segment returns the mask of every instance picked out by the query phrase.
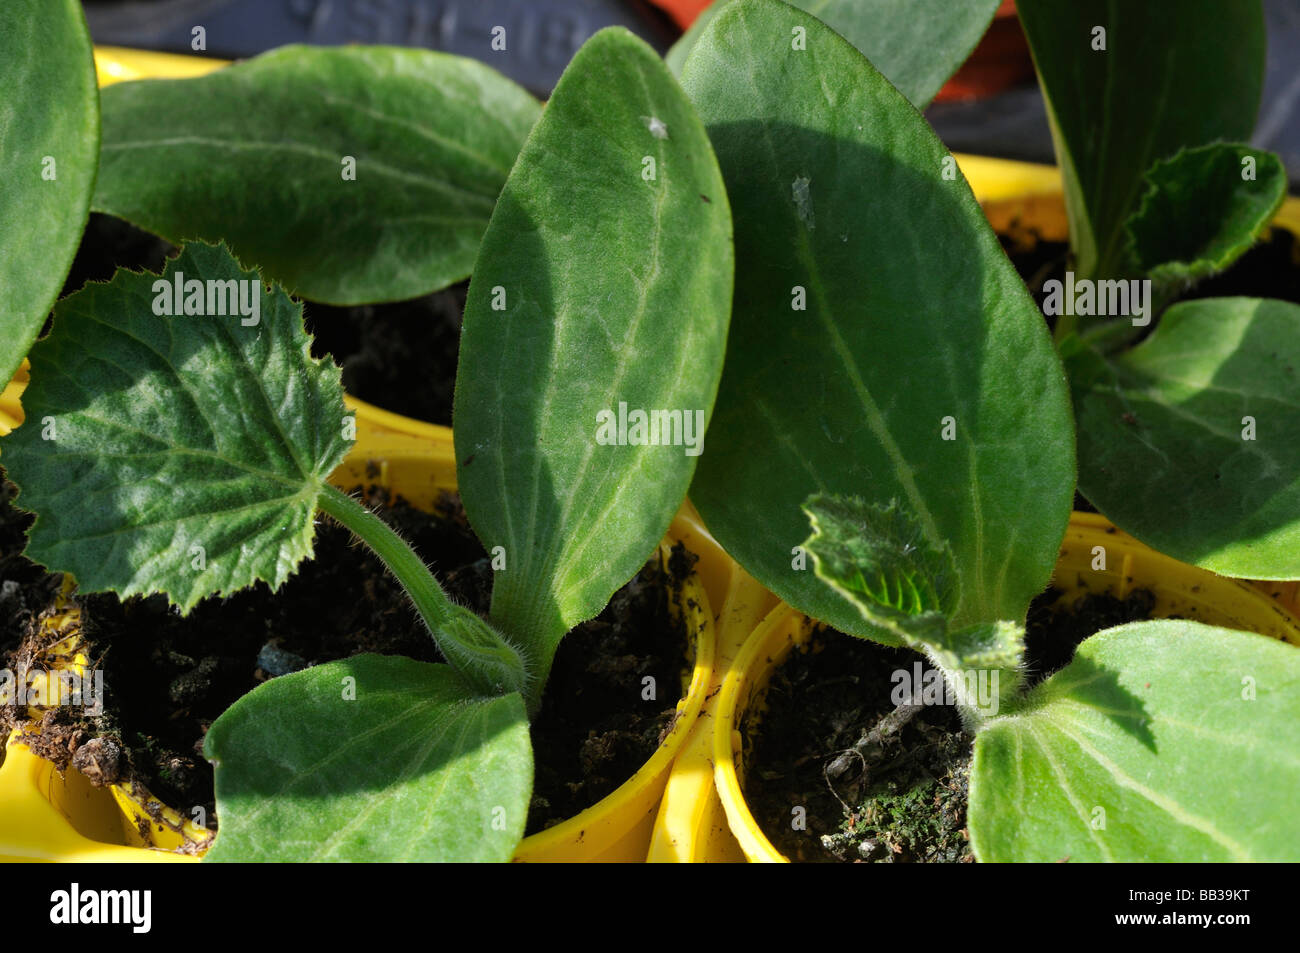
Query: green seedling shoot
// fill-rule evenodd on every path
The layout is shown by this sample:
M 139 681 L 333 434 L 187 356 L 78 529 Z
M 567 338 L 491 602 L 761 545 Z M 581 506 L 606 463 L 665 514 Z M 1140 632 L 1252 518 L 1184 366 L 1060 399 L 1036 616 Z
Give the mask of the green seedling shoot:
M 599 416 L 623 404 L 646 411 L 685 408 L 707 421 L 718 385 L 730 312 L 732 253 L 728 199 L 704 129 L 680 87 L 652 50 L 623 30 L 595 35 L 574 58 L 495 198 L 474 264 L 457 375 L 455 426 L 459 481 L 466 511 L 486 549 L 502 554 L 488 619 L 451 602 L 421 558 L 378 517 L 326 481 L 349 447 L 354 426 L 334 363 L 311 358 L 300 305 L 217 245 L 190 242 L 160 275 L 124 272 L 58 302 L 52 333 L 33 347 L 26 413 L 50 426 L 23 426 L 6 441 L 4 459 L 25 507 L 37 513 L 27 555 L 52 570 L 71 573 L 85 592 L 164 593 L 184 613 L 204 598 L 264 581 L 277 588 L 311 554 L 315 520 L 324 515 L 346 526 L 379 556 L 407 591 L 448 664 L 365 655 L 273 679 L 241 699 L 211 726 L 204 752 L 214 763 L 221 830 L 207 856 L 213 860 L 506 860 L 522 838 L 533 778 L 527 717 L 537 708 L 557 645 L 570 628 L 595 616 L 646 561 L 684 498 L 697 460 L 683 445 L 634 439 L 610 446 L 594 440 Z M 292 53 L 244 66 L 249 83 L 261 70 L 297 73 Z M 212 307 L 252 288 L 258 308 Z M 360 52 L 365 69 L 389 54 Z

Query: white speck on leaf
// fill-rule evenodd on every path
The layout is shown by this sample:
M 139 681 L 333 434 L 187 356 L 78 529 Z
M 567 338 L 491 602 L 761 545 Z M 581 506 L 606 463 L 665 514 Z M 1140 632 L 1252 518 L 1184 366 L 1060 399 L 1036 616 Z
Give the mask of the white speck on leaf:
M 810 193 L 811 179 L 801 176 L 795 178 L 792 184 L 792 194 L 797 215 L 809 230 L 815 229 L 815 220 Z
M 642 118 L 646 123 L 648 129 L 655 138 L 663 140 L 669 138 L 668 130 L 666 125 L 663 121 L 656 117 L 643 117 Z

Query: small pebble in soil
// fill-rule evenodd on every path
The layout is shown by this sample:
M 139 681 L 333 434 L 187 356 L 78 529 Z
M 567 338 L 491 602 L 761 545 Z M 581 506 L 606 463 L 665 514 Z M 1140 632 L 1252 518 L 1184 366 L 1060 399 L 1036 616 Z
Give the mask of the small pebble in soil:
M 81 772 L 93 786 L 102 787 L 116 783 L 121 777 L 121 750 L 117 743 L 110 738 L 98 737 L 90 740 L 77 748 L 71 759 L 71 766 Z
M 295 653 L 287 651 L 268 641 L 259 651 L 256 661 L 256 666 L 272 678 L 292 673 L 306 668 L 308 664 L 306 660 Z

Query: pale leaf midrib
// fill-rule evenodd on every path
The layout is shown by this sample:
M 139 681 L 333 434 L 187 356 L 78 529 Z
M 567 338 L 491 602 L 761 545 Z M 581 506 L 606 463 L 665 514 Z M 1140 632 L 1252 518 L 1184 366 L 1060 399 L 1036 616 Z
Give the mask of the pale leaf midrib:
M 1052 753 L 1049 746 L 1030 721 L 1026 726 L 1036 745 L 1043 753 L 1066 798 L 1082 825 L 1107 861 L 1113 861 L 1114 857 L 1108 846 L 1093 827 L 1083 807 L 1078 801 L 1065 775 Z
M 412 697 L 413 701 L 399 712 L 380 721 L 364 731 L 350 733 L 328 754 L 314 763 L 292 773 L 277 790 L 260 797 L 257 806 L 251 810 L 241 812 L 241 820 L 249 826 L 270 810 L 282 805 L 281 797 L 308 778 L 321 772 L 327 765 L 347 757 L 352 750 L 364 746 L 373 737 L 391 729 L 402 723 L 424 715 L 429 710 L 446 701 L 437 697 L 422 699 L 410 692 L 401 692 Z
M 462 743 L 468 726 L 474 719 L 449 717 L 441 720 L 437 732 L 429 732 L 427 737 L 410 758 L 397 777 L 385 780 L 387 785 L 383 791 L 368 799 L 366 807 L 348 822 L 322 841 L 308 861 L 314 861 L 330 856 L 342 843 L 344 838 L 363 825 L 382 806 L 390 800 L 392 791 L 405 785 L 424 764 L 429 754 L 460 721 L 454 750 L 458 753 L 463 751 Z M 438 790 L 428 797 L 430 807 L 437 806 L 451 774 L 450 770 L 442 770 Z
M 238 142 L 191 135 L 184 135 L 150 140 L 138 139 L 104 143 L 100 152 L 195 146 L 231 151 L 283 151 L 329 160 L 332 168 L 340 159 L 339 154 L 304 143 L 290 140 L 274 141 L 249 140 Z M 395 168 L 368 155 L 360 157 L 366 168 L 400 182 L 404 182 L 447 195 L 453 195 L 486 208 L 489 213 L 497 198 L 450 182 Z
M 866 422 L 888 458 L 899 482 L 913 507 L 927 537 L 935 547 L 942 547 L 945 542 L 929 509 L 915 482 L 911 469 L 888 428 L 857 367 L 856 361 L 830 319 L 833 310 L 827 297 L 819 266 L 810 248 L 806 230 L 796 225 L 799 258 L 809 275 L 809 281 L 817 298 L 817 318 L 830 338 L 835 356 L 843 368 L 866 415 Z M 781 171 L 769 125 L 760 123 L 774 181 L 779 182 Z M 765 99 L 751 70 L 745 73 L 757 102 Z M 744 25 L 751 54 L 756 49 L 751 25 L 747 16 L 738 19 Z
M 1056 717 L 1047 710 L 1036 713 L 1045 723 L 1073 741 L 1079 748 L 1108 773 L 1118 785 L 1132 791 L 1168 815 L 1178 824 L 1198 831 L 1240 860 L 1251 860 L 1250 852 L 1236 841 L 1220 831 L 1214 823 L 1187 810 L 1179 802 L 1150 789 L 1129 775 L 1088 741 L 1066 727 L 1062 719 Z M 1029 730 L 1034 730 L 1031 721 Z
M 448 139 L 429 127 L 422 126 L 415 121 L 396 116 L 368 107 L 356 102 L 332 96 L 327 91 L 319 93 L 321 100 L 327 104 L 354 110 L 382 124 L 389 124 L 418 136 L 449 152 L 455 153 L 476 163 L 481 167 L 499 176 L 503 182 L 508 175 L 510 170 L 454 139 Z M 491 117 L 483 116 L 484 121 Z

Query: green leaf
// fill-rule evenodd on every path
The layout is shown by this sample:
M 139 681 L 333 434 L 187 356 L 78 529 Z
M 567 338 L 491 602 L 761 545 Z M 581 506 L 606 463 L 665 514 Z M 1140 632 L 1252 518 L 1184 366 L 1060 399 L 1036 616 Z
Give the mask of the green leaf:
M 968 0 L 959 4 L 948 0 L 793 0 L 791 5 L 821 19 L 863 53 L 917 108 L 924 108 L 971 52 L 985 32 L 997 8 L 999 0 Z M 672 71 L 680 77 L 688 56 L 709 23 L 731 0 L 718 0 L 701 13 L 692 26 L 670 50 L 666 59 Z
M 1161 283 L 1188 283 L 1224 270 L 1246 251 L 1267 225 L 1284 200 L 1287 187 L 1286 171 L 1277 155 L 1238 144 L 1217 143 L 1181 151 L 1167 160 L 1159 160 L 1145 176 L 1147 192 L 1126 226 L 1133 245 L 1134 261 L 1140 272 Z
M 944 643 L 931 651 L 931 655 L 947 671 L 997 671 L 1003 678 L 998 690 L 1004 704 L 1015 698 L 1023 681 L 1021 669 L 1024 662 L 1025 630 L 1018 622 L 999 621 L 992 623 L 979 623 L 948 634 Z
M 0 189 L 0 390 L 12 378 L 42 327 L 69 270 L 87 220 L 99 146 L 98 96 L 91 46 L 80 4 L 74 0 L 7 0 L 0 29 L 0 162 L 5 184 Z
M 103 91 L 103 165 L 93 207 L 131 221 L 176 243 L 193 238 L 220 240 L 293 292 L 313 300 L 344 305 L 411 298 L 467 278 L 499 191 L 540 107 L 531 96 L 495 71 L 472 60 L 427 51 L 381 47 L 310 48 L 293 45 L 199 78 L 121 83 Z M 345 178 L 347 156 L 355 160 L 355 178 Z
M 650 555 L 686 494 L 716 392 L 726 340 L 733 271 L 728 199 L 706 135 L 683 92 L 648 46 L 625 31 L 609 28 L 586 43 L 564 73 L 502 192 L 475 266 L 465 314 L 454 413 L 459 482 L 469 519 L 487 548 L 503 546 L 507 569 L 495 575 L 492 617 L 503 631 L 519 638 L 531 653 L 538 687 L 544 683 L 555 645 L 569 628 L 597 614 Z M 631 412 L 677 411 L 683 432 L 660 435 L 660 445 L 607 445 L 603 414 L 619 415 L 621 405 Z
M 926 538 L 914 516 L 893 500 L 885 507 L 858 498 L 815 494 L 802 506 L 812 525 L 812 534 L 803 546 L 812 558 L 817 575 L 856 605 L 866 621 L 889 631 L 907 645 L 913 638 L 929 642 L 947 630 L 947 619 L 959 604 L 958 578 L 950 547 L 938 548 Z
M 1080 489 L 1090 502 L 1121 528 L 1168 555 L 1226 575 L 1273 579 L 1300 579 L 1300 305 L 1267 299 L 1223 298 L 1183 302 L 1168 309 L 1154 333 L 1137 348 L 1105 365 L 1089 349 L 1069 358 L 1079 430 Z
M 1158 159 L 1169 157 L 1179 150 L 1219 140 L 1245 141 L 1250 138 L 1261 96 L 1266 40 L 1261 0 L 1146 0 L 1137 3 L 1112 0 L 1019 0 L 1017 8 L 1031 46 L 1052 124 L 1058 159 L 1064 175 L 1072 245 L 1081 278 L 1120 277 L 1127 269 L 1124 224 L 1141 200 L 1144 175 Z
M 736 0 L 719 14 L 700 39 L 685 73 L 685 85 L 700 107 L 732 197 L 737 245 L 736 304 L 718 405 L 691 497 L 724 547 L 766 586 L 799 610 L 852 634 L 878 638 L 856 607 L 797 564 L 793 551 L 808 535 L 800 507 L 812 493 L 856 495 L 878 504 L 897 499 L 915 517 L 930 548 L 951 547 L 962 597 L 951 618 L 954 626 L 1023 618 L 1029 600 L 1047 584 L 1069 513 L 1074 482 L 1072 423 L 1064 379 L 1043 320 L 947 152 L 914 108 L 850 45 L 812 17 L 771 2 Z M 807 51 L 790 49 L 794 24 L 807 27 Z
M 858 498 L 818 495 L 811 497 L 803 507 L 814 529 L 804 548 L 813 559 L 816 575 L 857 607 L 866 623 L 882 631 L 871 637 L 921 651 L 931 658 L 958 692 L 963 713 L 975 723 L 987 716 L 990 699 L 964 693 L 979 682 L 967 676 L 992 671 L 999 709 L 1017 702 L 1024 648 L 1024 629 L 1014 622 L 979 623 L 956 631 L 949 627 L 949 618 L 958 602 L 956 570 L 950 549 L 934 547 L 925 537 L 916 519 L 894 500 L 887 506 L 872 505 Z
M 981 861 L 1300 861 L 1300 816 L 1295 809 L 1295 791 L 1300 788 L 1300 656 L 1296 648 L 1262 636 L 1183 621 L 1148 621 L 1108 630 L 1082 643 L 1073 662 L 1033 691 L 1029 710 L 993 721 L 977 736 L 970 786 L 969 828 L 975 853 Z
M 224 248 L 192 244 L 166 266 L 162 276 L 119 271 L 109 284 L 92 283 L 57 305 L 53 330 L 32 351 L 33 380 L 25 395 L 28 424 L 7 437 L 5 459 L 11 478 L 21 487 L 20 506 L 38 512 L 26 555 L 52 570 L 72 573 L 85 591 L 113 590 L 122 596 L 163 591 L 186 612 L 208 594 L 237 590 L 263 578 L 276 588 L 312 550 L 312 517 L 328 476 L 348 448 L 343 436 L 344 404 L 339 370 L 331 361 L 311 359 L 300 307 L 281 291 L 266 291 L 255 272 L 242 269 Z M 155 284 L 182 274 L 185 281 L 243 281 L 248 303 L 259 301 L 256 326 L 243 314 L 158 316 Z
M 506 861 L 522 838 L 532 785 L 532 750 L 521 696 L 476 697 L 449 667 L 397 657 L 362 655 L 269 680 L 239 700 L 213 723 L 205 739 L 204 755 L 213 762 L 220 829 L 207 861 Z

